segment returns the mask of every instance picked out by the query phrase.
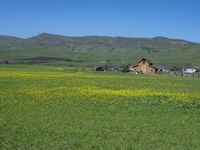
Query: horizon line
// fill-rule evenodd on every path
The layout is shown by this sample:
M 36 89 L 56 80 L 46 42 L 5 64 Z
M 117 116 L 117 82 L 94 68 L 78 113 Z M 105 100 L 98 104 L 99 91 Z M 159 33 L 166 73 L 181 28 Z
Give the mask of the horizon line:
M 0 34 L 0 36 L 6 36 L 18 38 L 24 39 L 28 39 L 39 36 L 43 34 L 55 35 L 59 36 L 70 37 L 103 37 L 118 38 L 118 37 L 121 38 L 139 38 L 143 39 L 142 38 L 146 39 L 161 38 L 165 38 L 171 40 L 179 40 L 195 43 L 200 44 L 200 42 L 189 40 L 182 38 L 170 37 L 161 35 L 155 36 L 133 36 L 117 35 L 100 35 L 96 34 L 80 35 L 68 35 L 56 33 L 48 32 L 39 32 L 41 33 L 34 34 L 30 36 L 22 36 L 14 34 Z

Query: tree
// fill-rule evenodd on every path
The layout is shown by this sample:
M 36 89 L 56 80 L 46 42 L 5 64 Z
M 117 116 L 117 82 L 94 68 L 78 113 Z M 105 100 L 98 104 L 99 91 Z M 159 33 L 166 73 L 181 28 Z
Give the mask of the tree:
M 129 72 L 130 70 L 131 65 L 129 64 L 125 64 L 127 65 L 122 65 L 122 71 L 125 72 Z
M 9 61 L 7 60 L 6 59 L 5 64 L 9 64 Z

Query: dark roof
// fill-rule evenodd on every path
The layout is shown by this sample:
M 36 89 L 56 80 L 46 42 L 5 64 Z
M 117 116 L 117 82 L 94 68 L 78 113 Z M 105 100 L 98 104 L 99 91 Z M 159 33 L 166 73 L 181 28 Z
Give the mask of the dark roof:
M 148 58 L 142 58 L 138 63 L 144 60 L 146 61 L 151 65 L 153 65 L 153 62 Z
M 148 66 L 151 68 L 158 70 L 159 69 L 153 66 Z
M 167 69 L 169 68 L 165 66 L 155 65 L 154 66 L 155 68 L 162 69 Z

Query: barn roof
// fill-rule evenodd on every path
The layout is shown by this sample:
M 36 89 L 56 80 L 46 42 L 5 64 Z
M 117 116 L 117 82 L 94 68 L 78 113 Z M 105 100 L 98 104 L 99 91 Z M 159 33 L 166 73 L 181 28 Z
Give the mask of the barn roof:
M 153 62 L 148 58 L 142 58 L 138 63 L 144 60 L 146 61 L 151 65 L 153 65 Z

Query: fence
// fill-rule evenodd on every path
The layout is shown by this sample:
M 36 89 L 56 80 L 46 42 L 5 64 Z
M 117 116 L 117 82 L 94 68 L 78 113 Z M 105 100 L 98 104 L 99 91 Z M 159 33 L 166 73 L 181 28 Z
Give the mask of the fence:
M 163 75 L 176 76 L 190 77 L 200 77 L 200 72 L 191 73 L 187 73 L 177 72 L 170 71 L 168 72 L 161 73 L 163 72 L 156 73 L 159 75 Z

